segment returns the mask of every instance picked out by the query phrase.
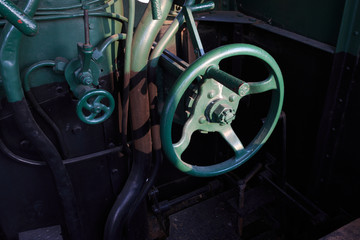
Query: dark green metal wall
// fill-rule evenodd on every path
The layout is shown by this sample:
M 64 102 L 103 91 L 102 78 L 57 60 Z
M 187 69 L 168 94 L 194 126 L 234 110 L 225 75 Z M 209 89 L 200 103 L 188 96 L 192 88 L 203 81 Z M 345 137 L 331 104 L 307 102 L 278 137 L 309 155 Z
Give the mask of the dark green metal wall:
M 339 0 L 334 0 L 330 1 L 326 0 L 319 0 L 315 1 L 307 0 L 300 1 L 296 0 L 275 0 L 271 1 L 263 0 L 237 0 L 237 3 L 241 11 L 260 18 L 265 21 L 273 25 L 278 26 L 301 35 L 335 46 L 337 41 L 345 1 Z

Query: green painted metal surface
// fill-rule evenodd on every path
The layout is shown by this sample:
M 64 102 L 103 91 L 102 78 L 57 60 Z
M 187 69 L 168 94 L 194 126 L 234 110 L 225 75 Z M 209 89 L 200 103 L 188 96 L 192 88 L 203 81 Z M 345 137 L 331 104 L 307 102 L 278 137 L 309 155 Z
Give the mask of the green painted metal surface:
M 277 0 L 270 1 L 264 0 L 237 0 L 240 10 L 248 14 L 261 19 L 271 24 L 313 39 L 335 46 L 336 44 L 341 22 L 342 12 L 344 8 L 344 0 L 335 0 L 331 1 L 323 0 L 314 1 L 308 0 L 299 1 L 295 0 L 287 0 L 289 1 Z
M 160 2 L 159 0 L 151 0 L 150 3 L 151 1 L 152 15 L 154 20 L 160 20 L 162 17 L 162 13 L 161 9 Z
M 196 26 L 195 21 L 193 17 L 191 8 L 184 6 L 184 14 L 188 30 L 190 33 L 191 40 L 193 44 L 194 48 L 195 55 L 198 57 L 199 57 L 205 54 L 200 37 L 198 31 L 196 31 Z
M 355 56 L 358 56 L 360 49 L 360 0 L 347 0 L 344 8 L 339 35 L 337 40 L 336 51 L 337 53 L 344 52 L 349 53 Z
M 138 26 L 139 30 L 137 30 L 134 37 L 133 46 L 136 46 L 136 48 L 133 48 L 132 57 L 131 70 L 134 72 L 140 72 L 146 70 L 147 61 L 151 48 L 153 41 L 149 41 L 155 38 L 164 20 L 164 16 L 162 21 L 156 21 L 150 24 L 147 24 L 152 21 L 152 14 L 147 13 L 147 11 L 151 11 L 147 8 L 145 13 L 146 19 L 142 19 Z M 169 12 L 172 5 L 172 1 L 167 1 L 167 3 L 165 4 L 163 12 Z
M 77 57 L 77 43 L 84 42 L 84 35 L 83 31 L 84 27 L 82 4 L 74 0 L 69 0 L 65 1 L 41 1 L 40 6 L 34 17 L 38 23 L 39 30 L 35 37 L 25 37 L 19 46 L 21 49 L 19 59 L 19 67 L 20 71 L 24 71 L 27 67 L 42 61 L 50 59 L 53 60 L 58 57 L 62 57 L 70 60 Z M 123 5 L 122 1 L 109 2 L 101 1 L 83 1 L 89 6 L 90 38 L 92 45 L 97 47 L 100 51 L 94 51 L 93 58 L 97 56 L 96 63 L 98 67 L 101 71 L 99 77 L 107 75 L 115 71 L 117 67 L 114 61 L 117 53 L 118 43 L 108 38 L 120 32 L 122 27 L 122 22 L 127 22 L 127 18 L 123 17 Z M 65 81 L 64 75 L 56 74 L 49 68 L 41 68 L 32 73 L 29 80 L 31 87 L 35 87 L 56 82 L 60 82 Z M 0 26 L 4 26 L 2 24 L 4 20 L 0 20 Z M 5 84 L 0 84 L 1 89 Z M 23 2 L 19 1 L 19 6 Z M 119 38 L 123 39 L 124 35 Z M 100 54 L 98 57 L 95 53 Z M 18 89 L 20 93 L 22 89 Z
M 24 94 L 22 89 L 22 85 L 20 77 L 19 66 L 19 49 L 22 37 L 22 33 L 9 22 L 5 27 L 1 33 L 0 39 L 0 43 L 2 43 L 0 47 L 0 72 L 5 93 L 9 102 L 15 102 L 20 101 L 24 98 Z M 39 2 L 38 0 L 28 1 L 23 11 L 31 17 L 35 12 L 38 6 Z
M 37 23 L 28 15 L 23 11 L 16 5 L 11 1 L 7 0 L 0 0 L 0 14 L 5 17 L 7 21 L 8 21 L 24 34 L 30 36 L 34 35 L 37 33 L 38 29 Z
M 270 136 L 279 118 L 283 102 L 284 92 L 284 86 L 281 72 L 275 60 L 265 51 L 257 47 L 246 44 L 232 44 L 220 47 L 211 51 L 194 62 L 179 78 L 171 90 L 165 103 L 161 119 L 161 137 L 164 150 L 169 159 L 178 169 L 191 175 L 202 177 L 208 177 L 218 175 L 232 170 L 240 166 L 250 158 L 260 149 Z M 266 119 L 262 127 L 250 144 L 244 146 L 230 125 L 232 121 L 235 117 L 238 103 L 243 96 L 234 93 L 234 91 L 227 88 L 218 82 L 224 73 L 220 72 L 212 73 L 212 68 L 218 69 L 220 61 L 233 56 L 252 56 L 260 59 L 269 66 L 269 77 L 263 81 L 259 82 L 247 82 L 248 90 L 243 91 L 244 95 L 259 93 L 270 91 L 272 92 L 272 102 Z M 223 162 L 209 166 L 197 166 L 188 164 L 181 159 L 181 154 L 187 148 L 190 143 L 192 133 L 197 130 L 208 132 L 217 132 L 221 134 L 234 151 L 235 156 Z M 199 76 L 204 77 L 204 82 L 200 88 L 199 94 L 192 105 L 192 111 L 183 128 L 182 137 L 178 143 L 173 144 L 171 130 L 175 112 L 180 100 L 191 83 Z M 217 81 L 209 77 L 217 77 Z M 240 82 L 241 87 L 244 83 Z M 225 79 L 220 81 L 229 81 Z
M 170 42 L 184 22 L 185 22 L 185 18 L 184 13 L 185 9 L 189 9 L 193 12 L 197 12 L 206 11 L 214 9 L 215 5 L 212 1 L 194 5 L 194 1 L 187 1 L 186 3 L 186 7 L 181 10 L 175 18 L 170 26 L 162 37 L 159 41 L 156 47 L 152 52 L 149 59 L 149 67 L 150 71 L 155 71 L 159 61 L 159 59 L 166 47 Z M 150 72 L 148 77 L 152 77 Z M 199 37 L 198 40 L 200 39 Z

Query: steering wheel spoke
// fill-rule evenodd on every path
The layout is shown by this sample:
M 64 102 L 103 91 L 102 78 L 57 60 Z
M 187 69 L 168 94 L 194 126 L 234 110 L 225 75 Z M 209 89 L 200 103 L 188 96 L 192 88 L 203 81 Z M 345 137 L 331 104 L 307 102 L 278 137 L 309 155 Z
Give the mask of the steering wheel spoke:
M 232 148 L 234 150 L 235 154 L 236 157 L 240 156 L 244 149 L 244 147 L 242 143 L 230 125 L 228 125 L 220 131 L 219 132 L 221 135 L 227 142 Z
M 250 88 L 249 94 L 254 94 L 261 93 L 272 90 L 276 90 L 278 88 L 277 85 L 275 77 L 273 74 L 270 74 L 268 78 L 260 82 L 250 82 L 248 83 Z
M 184 125 L 182 137 L 181 138 L 177 143 L 173 144 L 174 149 L 176 154 L 177 154 L 180 158 L 182 154 L 186 149 L 189 145 L 191 140 L 191 137 L 193 133 L 196 129 L 192 129 L 194 128 L 190 127 L 191 123 L 189 124 L 188 125 L 189 121 Z

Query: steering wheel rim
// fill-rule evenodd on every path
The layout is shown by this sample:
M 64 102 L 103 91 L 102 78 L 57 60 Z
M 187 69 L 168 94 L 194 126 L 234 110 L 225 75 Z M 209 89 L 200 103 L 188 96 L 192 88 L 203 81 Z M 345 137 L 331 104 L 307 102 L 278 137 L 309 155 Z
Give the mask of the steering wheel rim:
M 160 126 L 163 149 L 169 160 L 173 163 L 175 167 L 184 172 L 191 175 L 201 177 L 209 177 L 219 175 L 230 171 L 238 167 L 244 163 L 256 153 L 263 145 L 267 140 L 273 131 L 280 115 L 282 107 L 284 94 L 284 87 L 282 75 L 279 66 L 269 53 L 258 47 L 247 44 L 231 44 L 216 48 L 195 61 L 192 65 L 182 73 L 172 88 L 166 100 L 162 113 Z M 235 153 L 235 156 L 220 163 L 208 166 L 198 166 L 189 164 L 183 161 L 178 155 L 175 150 L 171 135 L 172 124 L 175 112 L 182 96 L 193 81 L 200 75 L 205 76 L 210 66 L 218 65 L 223 59 L 239 55 L 244 56 L 250 56 L 255 57 L 263 61 L 269 68 L 269 78 L 260 82 L 249 83 L 249 90 L 245 95 L 265 92 L 271 90 L 272 92 L 272 98 L 270 108 L 265 121 L 262 127 L 252 141 L 244 148 Z
M 88 92 L 78 101 L 76 109 L 77 114 L 81 121 L 88 124 L 98 124 L 103 122 L 108 119 L 111 115 L 115 107 L 115 102 L 111 94 L 104 90 L 100 89 L 96 89 Z M 100 102 L 106 98 L 109 102 L 109 106 L 108 106 Z M 86 115 L 83 111 L 84 108 L 91 114 Z M 103 114 L 98 117 L 97 116 L 103 112 Z M 88 101 L 91 100 L 91 102 Z

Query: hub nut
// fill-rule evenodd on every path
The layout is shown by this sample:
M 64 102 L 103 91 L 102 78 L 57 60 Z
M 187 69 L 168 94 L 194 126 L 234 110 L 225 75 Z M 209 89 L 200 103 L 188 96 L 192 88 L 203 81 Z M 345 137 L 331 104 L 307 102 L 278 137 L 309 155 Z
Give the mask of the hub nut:
M 235 111 L 233 108 L 226 104 L 221 104 L 217 106 L 213 113 L 213 119 L 218 122 L 222 125 L 229 124 L 235 119 Z

